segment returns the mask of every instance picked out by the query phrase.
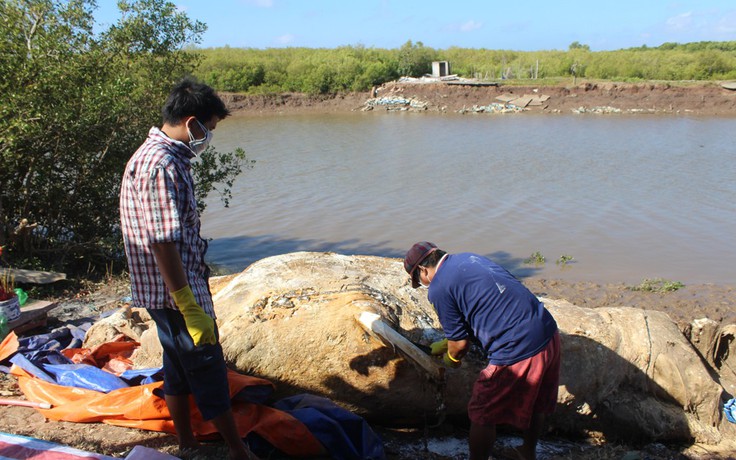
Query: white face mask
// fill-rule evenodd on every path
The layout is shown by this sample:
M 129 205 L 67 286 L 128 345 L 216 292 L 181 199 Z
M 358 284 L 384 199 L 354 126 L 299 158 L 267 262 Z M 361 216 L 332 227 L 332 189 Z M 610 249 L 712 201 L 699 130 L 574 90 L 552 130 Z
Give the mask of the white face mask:
M 189 146 L 195 156 L 201 154 L 209 145 L 212 139 L 213 135 L 212 131 L 208 130 L 202 123 L 195 119 L 195 120 L 199 125 L 205 135 L 202 139 L 196 139 L 189 128 L 187 126 L 187 131 L 190 139 Z
M 429 286 L 429 284 L 425 284 L 422 280 L 421 273 L 418 277 L 420 288 L 428 288 Z

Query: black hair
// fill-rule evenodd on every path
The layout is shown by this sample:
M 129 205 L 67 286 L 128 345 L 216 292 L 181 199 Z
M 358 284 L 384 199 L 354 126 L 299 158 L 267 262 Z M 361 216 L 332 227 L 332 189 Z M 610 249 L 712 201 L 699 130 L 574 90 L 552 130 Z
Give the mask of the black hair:
M 422 262 L 417 265 L 427 267 L 433 267 L 437 265 L 443 256 L 447 254 L 446 252 L 438 248 L 427 256 Z
M 429 254 L 424 260 L 417 265 L 417 269 L 414 270 L 412 274 L 412 281 L 419 284 L 419 273 L 418 266 L 427 267 L 433 267 L 437 265 L 446 252 L 438 248 L 434 251 Z
M 207 85 L 197 82 L 190 78 L 185 78 L 173 88 L 166 101 L 162 109 L 162 114 L 163 122 L 175 126 L 180 124 L 185 118 L 193 116 L 203 124 L 216 117 L 221 120 L 228 116 L 230 113 L 224 103 L 217 95 L 213 89 Z

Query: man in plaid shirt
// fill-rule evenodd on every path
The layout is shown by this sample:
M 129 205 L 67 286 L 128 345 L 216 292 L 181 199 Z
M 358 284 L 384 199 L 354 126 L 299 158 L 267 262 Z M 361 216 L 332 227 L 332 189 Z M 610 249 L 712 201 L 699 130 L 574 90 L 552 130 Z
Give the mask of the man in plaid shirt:
M 200 235 L 200 220 L 197 211 L 190 161 L 207 148 L 217 123 L 230 113 L 211 87 L 185 79 L 173 89 L 162 109 L 163 126 L 151 128 L 145 141 L 129 160 L 123 177 L 120 198 L 121 225 L 131 278 L 133 305 L 147 309 L 156 323 L 163 350 L 164 387 L 165 399 L 176 429 L 181 451 L 199 447 L 191 426 L 188 395 L 193 397 L 204 419 L 213 423 L 228 445 L 230 459 L 255 459 L 240 437 L 231 410 L 226 366 L 218 336 L 213 305 L 208 283 L 209 270 L 204 261 L 208 243 Z

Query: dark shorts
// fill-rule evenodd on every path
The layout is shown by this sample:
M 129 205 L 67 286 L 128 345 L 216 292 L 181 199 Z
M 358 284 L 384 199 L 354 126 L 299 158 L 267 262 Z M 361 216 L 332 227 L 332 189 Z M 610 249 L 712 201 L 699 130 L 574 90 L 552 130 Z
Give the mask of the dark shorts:
M 214 345 L 205 344 L 195 347 L 182 315 L 178 310 L 167 309 L 147 310 L 157 325 L 159 339 L 163 349 L 164 391 L 165 395 L 179 395 L 192 394 L 196 404 L 204 420 L 211 420 L 231 408 L 226 366 L 221 345 L 218 343 Z
M 556 332 L 544 349 L 535 355 L 512 365 L 502 366 L 490 364 L 481 372 L 474 385 L 472 395 L 468 405 L 468 414 L 471 422 L 484 426 L 490 426 L 498 424 L 508 424 L 523 430 L 530 426 L 532 414 L 537 413 L 549 414 L 555 411 L 558 393 L 560 364 L 560 343 L 559 332 Z

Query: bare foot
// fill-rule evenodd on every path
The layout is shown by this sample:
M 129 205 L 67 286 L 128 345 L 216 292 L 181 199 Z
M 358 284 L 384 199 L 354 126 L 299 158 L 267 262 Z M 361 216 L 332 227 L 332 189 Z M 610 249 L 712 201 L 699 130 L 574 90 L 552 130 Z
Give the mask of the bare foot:
M 191 450 L 198 449 L 201 445 L 194 436 L 186 436 L 182 437 L 181 434 L 178 439 L 179 449 L 182 450 Z

